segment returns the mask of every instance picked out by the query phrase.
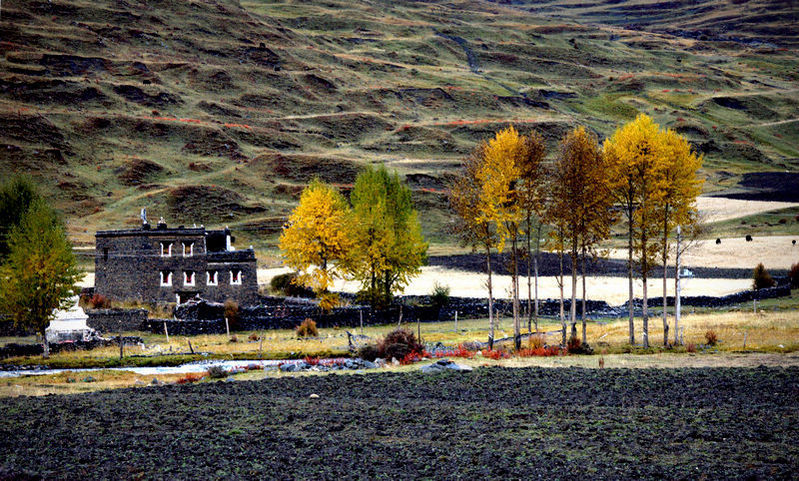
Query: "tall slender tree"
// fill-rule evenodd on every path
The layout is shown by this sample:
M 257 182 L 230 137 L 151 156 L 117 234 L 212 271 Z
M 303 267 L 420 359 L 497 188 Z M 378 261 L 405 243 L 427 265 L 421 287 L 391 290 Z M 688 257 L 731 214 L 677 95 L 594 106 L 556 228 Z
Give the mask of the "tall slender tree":
M 608 192 L 604 160 L 599 149 L 596 137 L 583 127 L 577 127 L 565 135 L 561 143 L 561 153 L 555 164 L 552 180 L 552 203 L 554 207 L 551 212 L 563 230 L 563 242 L 568 246 L 571 263 L 571 298 L 569 318 L 571 323 L 571 337 L 577 337 L 577 287 L 578 267 L 585 262 L 585 253 L 598 242 L 608 236 L 608 226 L 611 221 Z M 585 331 L 585 313 L 583 313 L 583 331 Z
M 483 204 L 482 189 L 479 173 L 483 169 L 485 143 L 481 143 L 465 160 L 462 169 L 455 177 L 449 187 L 448 192 L 450 205 L 457 215 L 458 219 L 454 226 L 454 233 L 459 236 L 463 244 L 482 251 L 485 256 L 487 278 L 489 327 L 489 334 L 488 341 L 489 349 L 493 349 L 495 329 L 492 276 L 491 253 L 498 245 L 498 239 L 491 223 L 482 216 Z
M 668 130 L 661 134 L 664 138 L 664 157 L 665 167 L 663 171 L 663 188 L 657 199 L 657 212 L 662 230 L 661 246 L 663 275 L 663 316 L 664 346 L 668 345 L 668 339 L 669 329 L 667 307 L 667 268 L 670 234 L 676 226 L 689 227 L 697 222 L 696 198 L 701 192 L 702 181 L 696 177 L 702 162 L 702 157 L 695 154 L 685 138 L 672 130 Z
M 611 180 L 611 191 L 616 199 L 621 205 L 628 222 L 628 254 L 630 343 L 634 343 L 633 302 L 633 255 L 637 256 L 643 284 L 642 306 L 643 328 L 643 345 L 649 347 L 648 330 L 648 275 L 655 263 L 659 247 L 659 225 L 657 215 L 657 203 L 664 187 L 664 140 L 657 125 L 646 114 L 640 114 L 636 119 L 617 130 L 611 138 L 606 140 L 603 149 L 608 161 Z
M 498 248 L 501 252 L 507 240 L 511 242 L 512 286 L 514 330 L 514 344 L 518 350 L 521 346 L 519 291 L 519 248 L 518 244 L 520 236 L 523 232 L 521 226 L 524 216 L 519 192 L 521 180 L 521 164 L 528 155 L 528 140 L 518 133 L 514 127 L 510 126 L 496 134 L 494 138 L 489 140 L 483 151 L 484 161 L 478 175 L 478 180 L 482 188 L 481 194 L 483 209 L 479 219 L 492 223 L 495 227 L 498 239 Z
M 532 324 L 535 323 L 536 332 L 538 332 L 538 314 L 539 310 L 538 287 L 538 262 L 540 247 L 542 224 L 541 219 L 545 210 L 546 188 L 546 174 L 543 163 L 546 153 L 546 145 L 544 139 L 538 132 L 531 131 L 526 138 L 527 148 L 526 155 L 520 159 L 521 188 L 519 190 L 519 196 L 525 219 L 525 230 L 527 270 L 527 305 L 526 310 L 528 326 L 528 333 L 532 331 Z M 532 251 L 533 238 L 535 241 L 535 252 Z M 535 289 L 533 293 L 533 275 L 535 280 Z

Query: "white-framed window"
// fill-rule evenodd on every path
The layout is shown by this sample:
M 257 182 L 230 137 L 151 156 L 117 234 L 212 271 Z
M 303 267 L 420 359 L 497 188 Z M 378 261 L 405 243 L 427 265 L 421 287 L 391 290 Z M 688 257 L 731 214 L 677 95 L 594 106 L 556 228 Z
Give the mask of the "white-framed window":
M 183 257 L 192 257 L 193 255 L 193 248 L 194 244 L 193 242 L 189 243 L 184 242 L 182 243 L 183 249 Z
M 172 272 L 170 271 L 160 271 L 160 284 L 163 288 L 164 287 L 172 286 Z
M 210 286 L 217 286 L 218 284 L 218 271 L 207 271 L 206 273 L 206 277 L 207 279 L 206 284 Z
M 241 270 L 231 270 L 230 275 L 230 284 L 233 285 L 241 285 L 242 283 L 242 274 Z
M 195 272 L 193 271 L 184 271 L 184 278 L 183 282 L 184 286 L 194 286 L 195 284 Z
M 161 253 L 161 257 L 171 257 L 172 255 L 172 249 L 173 243 L 171 242 L 162 242 L 160 243 Z

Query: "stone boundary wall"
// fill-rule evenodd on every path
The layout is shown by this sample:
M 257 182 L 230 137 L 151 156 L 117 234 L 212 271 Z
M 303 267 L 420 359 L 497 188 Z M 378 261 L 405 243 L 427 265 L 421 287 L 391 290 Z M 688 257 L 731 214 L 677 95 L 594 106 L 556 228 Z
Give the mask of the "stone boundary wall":
M 142 328 L 147 321 L 148 313 L 147 309 L 86 309 L 85 312 L 88 316 L 87 325 L 92 328 L 103 334 L 142 330 L 147 330 Z
M 88 350 L 100 347 L 115 346 L 119 346 L 119 337 L 114 337 L 107 339 L 97 339 L 89 341 L 54 343 L 50 344 L 50 354 L 67 351 Z M 9 357 L 26 356 L 35 356 L 43 354 L 43 346 L 41 343 L 27 344 L 22 344 L 10 343 L 0 348 L 0 359 L 4 359 Z M 123 345 L 139 345 L 143 342 L 140 336 L 123 336 Z
M 308 318 L 312 318 L 320 328 L 339 327 L 358 327 L 362 316 L 364 325 L 392 324 L 397 322 L 402 311 L 403 322 L 432 322 L 453 320 L 457 310 L 459 319 L 471 319 L 487 317 L 488 304 L 487 299 L 450 297 L 446 306 L 440 309 L 431 305 L 429 296 L 409 296 L 398 298 L 404 304 L 392 306 L 387 310 L 374 311 L 368 306 L 352 305 L 336 309 L 326 314 L 322 313 L 312 301 L 305 299 L 262 296 L 259 305 L 240 307 L 238 319 L 230 324 L 231 331 L 265 330 L 272 329 L 292 329 Z M 88 310 L 90 326 L 102 331 L 112 333 L 121 331 L 140 330 L 163 334 L 165 322 L 170 335 L 222 334 L 226 332 L 223 304 L 205 301 L 185 303 L 176 309 L 176 319 L 148 319 L 144 309 L 124 310 Z M 756 291 L 745 291 L 720 297 L 700 296 L 682 297 L 682 306 L 705 307 L 718 307 L 790 295 L 790 286 L 784 285 Z M 612 307 L 603 301 L 587 300 L 587 312 L 592 317 L 622 317 L 627 315 L 626 305 Z M 547 299 L 539 301 L 539 315 L 548 317 L 557 316 L 559 312 L 559 300 Z M 495 302 L 495 310 L 499 315 L 508 316 L 512 313 L 512 301 L 498 298 Z M 663 300 L 659 296 L 649 299 L 650 308 L 658 308 Z M 564 299 L 564 311 L 568 314 L 570 299 Z M 640 313 L 641 299 L 636 299 L 633 304 Z M 673 306 L 674 297 L 667 297 L 668 306 Z M 581 313 L 582 303 L 578 301 L 577 310 Z

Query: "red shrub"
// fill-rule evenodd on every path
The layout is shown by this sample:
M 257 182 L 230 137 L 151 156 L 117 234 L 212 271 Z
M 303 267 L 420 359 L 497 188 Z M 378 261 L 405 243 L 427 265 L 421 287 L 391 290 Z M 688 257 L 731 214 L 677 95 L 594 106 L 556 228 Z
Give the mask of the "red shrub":
M 416 362 L 421 361 L 422 357 L 421 353 L 413 351 L 407 354 L 399 361 L 401 365 L 408 365 Z
M 490 359 L 495 360 L 505 359 L 510 357 L 508 353 L 500 350 L 487 350 L 483 352 L 483 356 Z
M 306 356 L 303 360 L 307 364 L 312 366 L 319 365 L 321 360 L 317 357 Z
M 111 303 L 104 295 L 100 294 L 94 294 L 89 300 L 89 307 L 93 309 L 106 309 L 111 307 Z
M 184 377 L 177 380 L 176 383 L 182 385 L 182 384 L 193 383 L 199 381 L 204 377 L 203 374 L 197 373 L 195 374 L 188 374 Z

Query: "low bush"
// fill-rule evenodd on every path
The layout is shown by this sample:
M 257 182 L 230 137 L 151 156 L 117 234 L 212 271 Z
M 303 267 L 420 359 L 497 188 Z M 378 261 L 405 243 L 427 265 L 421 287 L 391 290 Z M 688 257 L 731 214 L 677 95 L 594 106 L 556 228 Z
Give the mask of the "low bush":
M 799 263 L 792 265 L 788 275 L 790 283 L 791 289 L 799 288 Z
M 407 330 L 401 329 L 397 329 L 387 334 L 377 345 L 381 357 L 388 360 L 394 358 L 398 360 L 402 360 L 409 354 L 414 352 L 421 354 L 424 350 L 422 345 L 418 342 L 414 334 Z
M 229 298 L 224 303 L 224 317 L 228 320 L 229 326 L 231 330 L 235 330 L 238 326 L 239 316 L 239 307 L 238 303 L 234 300 Z
M 696 345 L 693 343 L 687 343 L 685 346 L 686 352 L 691 353 L 696 353 L 697 349 L 696 350 Z
M 529 337 L 528 342 L 528 347 L 531 349 L 537 349 L 545 347 L 545 340 L 543 334 L 537 334 Z
M 357 356 L 365 360 L 372 362 L 381 356 L 380 352 L 377 346 L 372 344 L 368 344 L 359 348 L 357 352 Z
M 223 368 L 219 366 L 211 366 L 207 371 L 210 378 L 215 379 L 219 379 L 228 377 L 229 373 Z
M 401 365 L 408 365 L 417 362 L 422 361 L 423 353 L 418 352 L 414 351 L 409 353 L 400 360 L 399 361 Z
M 303 360 L 305 363 L 311 366 L 315 366 L 320 364 L 320 359 L 317 357 L 310 356 L 306 356 Z
M 238 342 L 238 339 L 236 335 L 232 335 L 229 339 L 230 344 L 231 343 L 235 343 Z
M 550 346 L 546 347 L 542 346 L 537 348 L 522 349 L 517 352 L 517 355 L 521 357 L 547 357 L 556 356 L 560 355 L 560 348 L 557 346 Z
M 758 290 L 760 289 L 773 287 L 776 283 L 762 263 L 761 263 L 756 266 L 753 275 L 753 289 Z
M 300 325 L 295 328 L 295 331 L 298 337 L 302 338 L 309 337 L 318 337 L 318 330 L 316 324 L 316 322 L 309 318 L 306 318 Z
M 312 290 L 299 284 L 297 281 L 297 273 L 292 272 L 275 276 L 270 280 L 270 290 L 273 294 L 282 295 L 290 297 L 296 297 L 313 298 L 314 294 Z
M 494 360 L 506 359 L 510 357 L 508 353 L 502 350 L 487 350 L 483 352 L 483 357 Z
M 476 353 L 466 348 L 462 343 L 452 350 L 440 350 L 435 353 L 435 357 L 441 358 L 446 357 L 451 357 L 470 358 L 474 357 L 475 354 Z
M 90 296 L 86 295 L 80 297 L 79 303 L 82 307 L 90 309 L 107 309 L 112 307 L 110 302 L 104 295 L 96 293 Z
M 201 374 L 187 374 L 187 375 L 177 380 L 176 383 L 180 385 L 197 382 L 201 380 L 204 376 Z
M 707 345 L 711 346 L 715 346 L 717 344 L 718 340 L 717 334 L 712 330 L 708 330 L 705 334 L 705 337 Z
M 450 295 L 450 289 L 447 285 L 442 285 L 437 282 L 434 284 L 432 292 L 430 296 L 431 302 L 432 305 L 437 308 L 440 309 L 448 304 Z
M 260 336 L 256 333 L 251 333 L 248 337 L 249 340 L 252 341 L 258 341 L 260 340 Z

